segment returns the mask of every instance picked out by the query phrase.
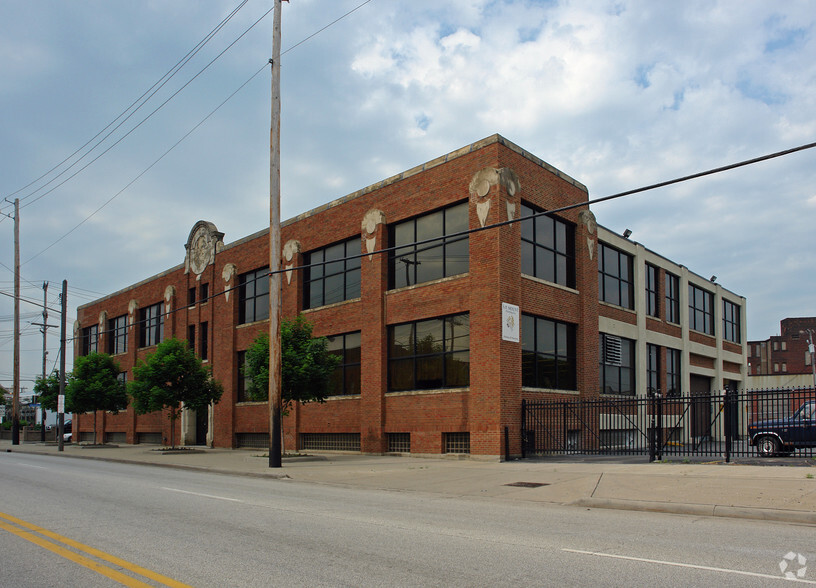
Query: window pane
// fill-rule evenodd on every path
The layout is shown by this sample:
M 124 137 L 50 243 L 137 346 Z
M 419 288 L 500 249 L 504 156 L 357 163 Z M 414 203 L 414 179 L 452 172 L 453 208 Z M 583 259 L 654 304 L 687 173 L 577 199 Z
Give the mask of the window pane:
M 445 210 L 445 234 L 450 234 L 465 231 L 469 228 L 468 213 L 468 203 L 462 203 Z
M 535 351 L 535 319 L 532 315 L 522 314 L 521 319 L 521 341 L 523 350 Z
M 469 268 L 469 241 L 466 237 L 465 239 L 451 243 L 446 244 L 445 249 L 445 276 L 449 276 L 467 273 Z
M 464 387 L 469 385 L 469 351 L 464 351 L 446 355 L 446 386 L 453 387 Z
M 407 324 L 390 327 L 392 336 L 390 350 L 390 357 L 396 357 L 410 355 L 414 355 L 413 334 L 413 324 Z
M 416 274 L 417 278 L 415 282 L 420 283 L 438 279 L 444 277 L 443 268 L 443 248 L 441 245 L 417 252 L 416 260 L 417 259 Z M 429 247 L 429 245 L 419 246 L 419 250 L 425 247 Z
M 524 241 L 521 244 L 521 273 L 532 276 L 535 276 L 534 259 L 534 244 Z
M 441 388 L 445 384 L 443 376 L 443 355 L 430 356 L 432 357 L 417 358 L 416 363 L 416 385 L 417 389 L 428 389 Z
M 417 343 L 416 348 L 417 355 L 436 353 L 440 353 L 444 351 L 443 342 L 444 335 L 443 328 L 443 321 L 439 319 L 433 319 L 431 320 L 416 322 L 416 339 Z
M 345 336 L 345 363 L 359 363 L 361 360 L 361 335 L 359 331 L 355 333 L 351 333 Z
M 539 319 L 536 321 L 537 331 L 537 347 L 536 351 L 552 355 L 556 352 L 555 340 L 555 325 L 552 321 Z
M 415 388 L 414 384 L 413 371 L 414 363 L 412 358 L 408 358 L 389 362 L 389 373 L 390 389 L 396 391 L 411 390 Z
M 361 393 L 361 369 L 359 365 L 355 366 L 349 366 L 345 368 L 345 394 L 352 394 L 356 395 Z

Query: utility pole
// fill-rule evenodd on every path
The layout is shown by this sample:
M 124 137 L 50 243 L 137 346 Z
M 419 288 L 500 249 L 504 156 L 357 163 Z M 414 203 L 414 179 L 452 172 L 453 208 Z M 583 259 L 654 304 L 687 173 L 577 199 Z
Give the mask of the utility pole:
M 269 369 L 269 392 L 268 397 L 270 418 L 269 431 L 269 468 L 278 468 L 282 467 L 282 429 L 281 414 L 282 410 L 281 379 L 282 375 L 281 356 L 281 292 L 280 261 L 281 249 L 280 226 L 280 57 L 281 31 L 281 0 L 275 0 L 273 30 L 273 56 L 271 60 L 271 118 L 270 141 L 270 217 L 269 240 L 270 269 L 269 300 L 269 330 L 270 346 Z
M 58 451 L 64 451 L 64 404 L 65 382 L 66 333 L 67 311 L 67 280 L 63 280 L 62 286 L 61 303 L 60 338 L 60 380 L 58 402 L 58 428 L 57 432 L 58 442 Z
M 48 300 L 47 298 L 48 282 L 43 282 L 44 299 L 42 317 L 43 315 L 43 323 L 32 323 L 33 325 L 42 327 L 40 328 L 43 337 L 42 379 L 44 384 L 47 376 L 47 354 L 48 356 L 46 336 L 47 334 L 47 329 L 54 325 L 48 325 L 48 314 L 47 310 Z M 40 435 L 40 441 L 45 443 L 45 434 L 46 412 L 40 397 L 41 422 Z
M 15 199 L 14 204 L 14 322 L 13 333 L 14 339 L 13 362 L 13 391 L 12 414 L 12 445 L 19 445 L 20 441 L 19 434 L 20 392 L 19 388 L 20 384 L 20 262 L 19 239 L 19 199 Z
M 48 302 L 47 299 L 48 281 L 43 282 L 44 299 L 42 317 L 43 315 L 43 324 L 41 328 L 43 336 L 43 353 L 42 374 L 43 384 L 47 376 L 47 347 L 46 338 L 48 325 L 47 321 L 48 319 L 47 306 Z M 41 420 L 40 437 L 41 442 L 45 442 L 46 412 L 42 403 L 42 399 L 40 399 Z

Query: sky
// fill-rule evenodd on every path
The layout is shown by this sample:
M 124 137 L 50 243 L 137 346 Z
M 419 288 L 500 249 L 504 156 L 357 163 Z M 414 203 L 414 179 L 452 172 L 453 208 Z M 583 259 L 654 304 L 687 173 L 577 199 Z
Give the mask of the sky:
M 816 140 L 816 16 L 812 1 L 727 1 L 349 0 L 294 0 L 282 6 L 281 119 L 281 207 L 284 220 L 489 136 L 498 133 L 586 185 L 593 199 L 812 143 Z M 68 280 L 68 335 L 79 306 L 184 262 L 184 242 L 197 220 L 213 221 L 229 243 L 269 226 L 270 58 L 272 54 L 273 0 L 94 1 L 4 0 L 0 5 L 0 385 L 11 389 L 13 368 L 13 199 L 20 198 L 21 317 L 21 388 L 29 392 L 42 367 L 42 312 L 43 284 L 48 281 L 49 324 L 57 325 L 61 281 Z M 618 233 L 631 229 L 632 240 L 747 298 L 748 339 L 764 339 L 778 333 L 781 318 L 816 315 L 814 216 L 816 212 L 816 149 L 808 149 L 758 164 L 592 206 L 599 223 Z M 48 329 L 48 371 L 58 364 L 58 327 Z

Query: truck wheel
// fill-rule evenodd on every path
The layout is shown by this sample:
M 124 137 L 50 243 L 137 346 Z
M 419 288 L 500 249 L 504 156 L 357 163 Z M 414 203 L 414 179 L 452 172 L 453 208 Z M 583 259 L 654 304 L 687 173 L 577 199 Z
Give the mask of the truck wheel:
M 773 436 L 766 435 L 759 438 L 756 442 L 757 451 L 761 457 L 771 457 L 778 453 L 780 448 L 780 442 Z

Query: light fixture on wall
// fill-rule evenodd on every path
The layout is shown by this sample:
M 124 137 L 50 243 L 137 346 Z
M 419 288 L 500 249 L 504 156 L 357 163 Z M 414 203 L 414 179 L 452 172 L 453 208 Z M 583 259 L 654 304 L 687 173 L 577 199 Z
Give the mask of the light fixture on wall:
M 711 283 L 712 282 L 716 282 L 717 277 L 716 275 L 712 275 L 710 278 Z
M 631 236 L 632 232 L 630 229 L 626 229 L 623 233 L 623 237 L 626 239 L 627 239 Z

